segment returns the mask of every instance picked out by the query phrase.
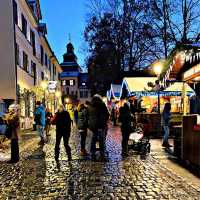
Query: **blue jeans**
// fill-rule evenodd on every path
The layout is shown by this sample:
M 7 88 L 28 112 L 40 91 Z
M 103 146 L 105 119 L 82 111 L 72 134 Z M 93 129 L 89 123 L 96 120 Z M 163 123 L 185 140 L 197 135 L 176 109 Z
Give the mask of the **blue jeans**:
M 105 129 L 96 129 L 98 130 L 94 131 L 93 132 L 91 143 L 91 147 L 90 152 L 91 150 L 91 155 L 94 156 L 96 151 L 96 142 L 99 141 L 100 152 L 101 156 L 104 156 L 105 152 L 105 145 L 106 147 L 105 143 L 106 139 Z
M 43 142 L 44 140 L 44 131 L 45 127 L 41 125 L 36 125 L 36 128 L 40 137 Z
M 169 132 L 169 126 L 164 126 L 163 129 L 164 127 L 164 131 L 163 142 L 164 144 L 168 144 Z

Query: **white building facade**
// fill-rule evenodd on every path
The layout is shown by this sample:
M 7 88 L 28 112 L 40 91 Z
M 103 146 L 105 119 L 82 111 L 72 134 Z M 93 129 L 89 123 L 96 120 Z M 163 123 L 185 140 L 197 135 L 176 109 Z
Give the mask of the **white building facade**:
M 58 96 L 54 94 L 50 94 L 47 87 L 49 81 L 57 81 L 59 86 L 59 74 L 62 70 L 50 46 L 46 37 L 47 31 L 46 24 L 40 22 L 42 18 L 39 0 L 2 0 L 0 3 L 0 12 L 5 14 L 5 17 L 0 19 L 0 26 L 3 27 L 0 33 L 0 41 L 4 45 L 0 45 L 0 75 L 1 79 L 0 94 L 0 98 L 4 100 L 8 104 L 12 103 L 14 99 L 19 104 L 21 109 L 21 129 L 28 129 L 32 127 L 33 121 L 33 115 L 35 107 L 35 101 L 38 100 L 43 101 L 48 108 L 56 110 L 54 109 L 57 104 Z M 60 90 L 59 87 L 55 90 Z

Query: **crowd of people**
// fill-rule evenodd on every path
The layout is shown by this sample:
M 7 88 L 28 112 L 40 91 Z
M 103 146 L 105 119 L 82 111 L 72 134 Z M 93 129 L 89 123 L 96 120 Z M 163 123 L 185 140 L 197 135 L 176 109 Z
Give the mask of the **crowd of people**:
M 88 100 L 85 104 L 82 103 L 78 105 L 77 109 L 72 112 L 72 108 L 68 106 L 67 108 L 62 104 L 57 113 L 55 113 L 54 117 L 46 111 L 46 119 L 45 116 L 45 110 L 42 104 L 39 102 L 36 103 L 35 120 L 36 126 L 41 139 L 40 144 L 45 144 L 44 131 L 45 129 L 48 134 L 50 124 L 56 125 L 56 133 L 55 156 L 55 160 L 59 161 L 60 144 L 62 137 L 63 139 L 64 145 L 68 156 L 68 160 L 71 160 L 71 149 L 69 145 L 69 140 L 71 131 L 71 127 L 76 124 L 80 137 L 80 156 L 87 156 L 90 154 L 92 160 L 96 160 L 96 143 L 99 142 L 100 158 L 102 161 L 106 160 L 106 138 L 108 127 L 108 122 L 110 118 L 113 122 L 114 127 L 117 125 L 117 121 L 120 122 L 122 135 L 122 156 L 128 156 L 128 142 L 130 133 L 134 131 L 135 127 L 136 120 L 134 115 L 136 111 L 135 107 L 131 101 L 126 103 L 119 109 L 119 113 L 117 115 L 113 108 L 109 113 L 109 111 L 101 96 L 99 95 L 94 95 L 90 103 Z M 86 144 L 87 133 L 89 129 L 92 133 L 90 151 L 88 154 L 85 146 Z M 52 119 L 48 120 L 47 121 L 47 116 Z M 38 121 L 39 117 L 40 115 L 40 120 Z
M 77 108 L 72 112 L 63 105 L 60 106 L 57 112 L 53 116 L 51 112 L 47 107 L 46 111 L 42 103 L 39 101 L 36 102 L 36 108 L 34 114 L 34 121 L 36 129 L 40 137 L 39 145 L 43 145 L 47 142 L 47 138 L 50 134 L 50 128 L 52 124 L 56 126 L 55 158 L 56 162 L 59 160 L 60 148 L 61 139 L 63 138 L 64 145 L 69 162 L 72 159 L 71 150 L 69 143 L 70 136 L 72 127 L 76 125 L 80 136 L 80 156 L 86 156 L 91 155 L 91 159 L 95 161 L 96 159 L 96 143 L 99 142 L 100 158 L 101 162 L 106 160 L 106 137 L 108 129 L 108 123 L 109 119 L 113 120 L 113 125 L 116 126 L 116 118 L 115 113 L 113 109 L 109 112 L 106 105 L 102 99 L 101 95 L 94 95 L 91 101 L 88 101 L 84 104 L 79 104 Z M 118 120 L 120 123 L 122 136 L 122 140 L 121 144 L 122 148 L 122 156 L 128 156 L 128 142 L 130 133 L 134 131 L 136 124 L 135 114 L 136 110 L 132 102 L 127 102 L 119 109 Z M 20 126 L 19 113 L 19 106 L 15 104 L 9 107 L 9 111 L 7 115 L 5 120 L 7 121 L 8 127 L 6 131 L 7 137 L 11 139 L 11 158 L 10 163 L 15 163 L 19 161 L 19 152 L 18 135 Z M 166 103 L 162 116 L 163 120 L 164 133 L 163 146 L 165 147 L 169 147 L 168 139 L 169 135 L 170 111 L 170 103 Z M 87 152 L 86 147 L 86 141 L 88 130 L 90 130 L 92 134 L 91 141 L 90 152 Z M 146 123 L 145 121 L 142 122 Z

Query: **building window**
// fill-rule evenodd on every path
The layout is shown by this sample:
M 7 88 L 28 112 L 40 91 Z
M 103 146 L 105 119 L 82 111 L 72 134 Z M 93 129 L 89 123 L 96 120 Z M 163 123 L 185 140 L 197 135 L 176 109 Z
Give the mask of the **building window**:
M 28 56 L 23 50 L 23 69 L 28 72 Z
M 35 66 L 36 65 L 32 60 L 31 62 L 31 71 L 30 72 L 32 76 L 34 76 Z
M 86 83 L 84 82 L 82 82 L 82 86 L 86 86 Z
M 52 64 L 50 60 L 49 61 L 49 66 L 50 76 L 52 79 Z
M 67 86 L 66 90 L 66 94 L 69 95 L 69 88 Z
M 19 46 L 16 42 L 16 62 L 18 66 L 19 64 Z
M 13 6 L 14 20 L 15 24 L 19 25 L 18 24 L 18 9 L 16 1 L 13 2 Z
M 80 91 L 80 98 L 88 98 L 88 91 Z
M 51 74 L 51 62 L 49 58 L 48 63 L 48 67 Z
M 62 82 L 62 86 L 65 86 L 66 85 L 66 81 L 64 79 Z
M 27 39 L 27 21 L 22 13 L 22 32 L 25 36 Z
M 83 91 L 80 91 L 80 98 L 83 98 Z
M 54 74 L 56 77 L 56 66 L 54 64 Z
M 33 76 L 34 80 L 34 85 L 36 85 L 37 76 L 36 75 L 36 65 L 32 60 L 31 62 L 31 75 Z
M 69 84 L 70 86 L 74 86 L 75 84 L 75 80 L 69 80 Z
M 41 54 L 41 59 L 40 57 L 41 63 L 43 65 L 44 54 L 44 50 L 42 46 L 40 46 Z
M 48 61 L 47 56 L 47 54 L 45 54 L 45 65 L 48 66 L 47 61 Z
M 44 80 L 44 72 L 41 72 L 41 80 Z
M 71 95 L 74 96 L 74 91 L 71 91 Z
M 87 98 L 88 98 L 88 91 L 85 91 L 84 97 Z
M 35 34 L 31 29 L 30 31 L 30 41 L 33 48 L 33 55 L 35 56 L 36 55 L 36 51 L 35 40 Z

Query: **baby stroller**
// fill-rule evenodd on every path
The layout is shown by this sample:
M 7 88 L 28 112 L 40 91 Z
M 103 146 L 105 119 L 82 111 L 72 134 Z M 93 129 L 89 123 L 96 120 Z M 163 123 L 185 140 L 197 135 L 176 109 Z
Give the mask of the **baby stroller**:
M 150 153 L 151 146 L 148 131 L 149 133 L 149 123 L 147 121 L 143 121 L 143 123 L 138 123 L 134 132 L 130 134 L 129 139 L 129 143 L 128 141 L 129 147 L 129 149 L 131 149 L 139 153 L 139 154 L 143 154 Z

